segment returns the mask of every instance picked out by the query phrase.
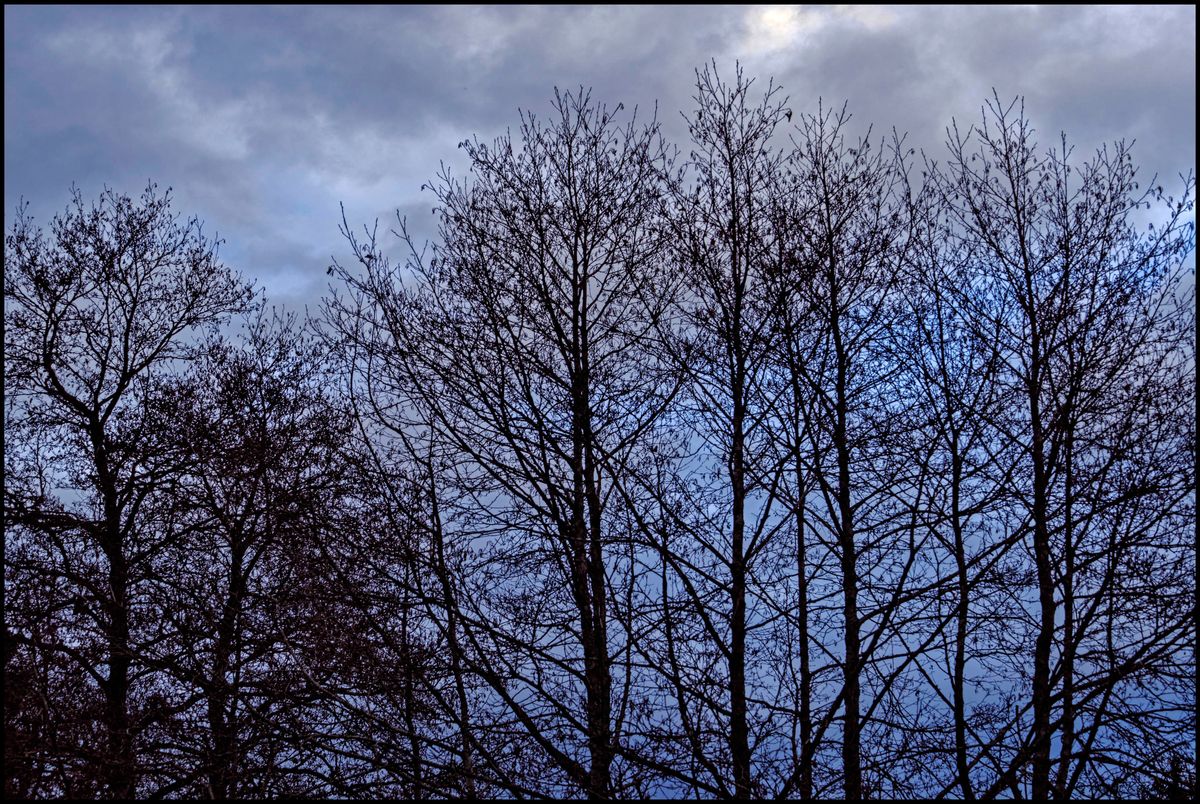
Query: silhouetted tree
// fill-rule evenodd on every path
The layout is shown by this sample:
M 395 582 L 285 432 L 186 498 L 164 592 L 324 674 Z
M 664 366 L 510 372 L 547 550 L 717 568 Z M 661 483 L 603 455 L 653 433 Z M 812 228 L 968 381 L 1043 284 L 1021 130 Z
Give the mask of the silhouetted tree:
M 963 310 L 977 332 L 992 333 L 1000 358 L 994 382 L 1019 403 L 996 418 L 998 440 L 1020 454 L 1008 477 L 1020 517 L 1032 538 L 1032 560 L 1036 589 L 1028 738 L 1012 749 L 984 798 L 1027 778 L 1032 798 L 1068 797 L 1092 775 L 1095 793 L 1105 794 L 1106 765 L 1122 766 L 1134 733 L 1157 732 L 1169 746 L 1184 725 L 1179 707 L 1195 696 L 1173 680 L 1194 673 L 1194 564 L 1187 556 L 1194 519 L 1194 299 L 1187 298 L 1180 271 L 1194 246 L 1194 227 L 1186 219 L 1195 182 L 1187 176 L 1182 200 L 1166 199 L 1165 220 L 1141 229 L 1137 209 L 1165 199 L 1160 187 L 1139 191 L 1130 150 L 1120 142 L 1076 168 L 1064 134 L 1061 147 L 1040 154 L 1024 109 L 995 99 L 987 105 L 980 128 L 949 134 L 950 160 L 938 179 L 954 225 L 948 234 L 971 258 L 963 264 L 977 295 Z M 1060 757 L 1052 758 L 1052 741 L 1057 732 Z M 1029 658 L 1021 651 L 1015 658 L 1022 670 Z
M 691 437 L 705 443 L 703 459 L 720 485 L 700 491 L 690 502 L 703 510 L 698 559 L 728 599 L 725 608 L 710 603 L 708 582 L 697 576 L 689 586 L 696 615 L 713 624 L 707 635 L 724 660 L 727 670 L 708 704 L 728 738 L 726 747 L 735 798 L 756 796 L 747 696 L 748 608 L 755 556 L 762 553 L 773 530 L 767 525 L 773 511 L 773 467 L 762 466 L 766 427 L 763 398 L 771 346 L 770 297 L 765 280 L 778 256 L 770 207 L 783 156 L 771 143 L 772 134 L 783 121 L 786 99 L 770 84 L 758 99 L 751 95 L 752 82 L 738 69 L 731 82 L 720 77 L 714 64 L 696 72 L 696 108 L 687 119 L 693 147 L 686 166 L 691 176 L 674 181 L 669 223 L 674 236 L 672 258 L 684 283 L 676 302 L 679 328 L 664 339 L 685 380 L 684 415 L 690 418 Z
M 305 779 L 324 740 L 307 738 L 309 710 L 323 695 L 318 682 L 332 674 L 322 657 L 335 645 L 350 647 L 325 621 L 346 605 L 335 595 L 317 545 L 340 520 L 350 475 L 342 470 L 350 419 L 331 400 L 333 388 L 314 341 L 298 331 L 293 319 L 252 317 L 238 342 L 219 337 L 206 342 L 187 372 L 164 383 L 148 404 L 145 436 L 160 440 L 169 459 L 173 480 L 153 502 L 164 509 L 162 519 L 173 534 L 156 557 L 147 595 L 161 615 L 161 626 L 144 660 L 173 678 L 184 753 L 201 753 L 196 786 L 177 787 L 181 779 L 165 780 L 162 792 L 173 788 L 215 799 L 278 795 L 289 788 L 322 790 Z M 343 659 L 348 665 L 355 657 L 349 648 Z
M 615 112 L 596 106 L 583 91 L 556 95 L 555 115 L 547 124 L 525 114 L 519 141 L 466 142 L 473 178 L 463 183 L 443 173 L 437 186 L 440 240 L 427 260 L 413 247 L 413 291 L 401 290 L 399 273 L 379 252 L 372 237 L 362 243 L 347 232 L 364 274 L 337 269 L 356 295 L 352 304 L 333 304 L 339 330 L 353 335 L 371 378 L 373 399 L 363 404 L 395 431 L 406 430 L 404 403 L 428 426 L 437 453 L 451 452 L 449 480 L 428 476 L 429 506 L 439 482 L 462 495 L 461 525 L 489 538 L 480 572 L 489 580 L 481 591 L 454 604 L 473 673 L 483 679 L 558 773 L 594 797 L 609 798 L 620 723 L 614 721 L 610 596 L 605 501 L 612 483 L 673 390 L 644 341 L 663 308 L 662 231 L 655 225 L 665 156 L 655 123 L 617 125 Z M 578 762 L 571 732 L 583 738 L 589 760 Z
M 90 756 L 107 795 L 128 798 L 138 791 L 138 771 L 134 743 L 145 722 L 142 713 L 130 709 L 132 686 L 140 677 L 131 640 L 141 614 L 138 598 L 159 531 L 146 519 L 143 504 L 162 479 L 149 467 L 139 432 L 144 413 L 139 405 L 160 374 L 191 355 L 190 334 L 250 305 L 251 289 L 217 259 L 217 242 L 205 236 L 195 218 L 182 223 L 170 210 L 169 192 L 160 196 L 152 184 L 138 201 L 107 189 L 89 209 L 77 189 L 71 204 L 44 232 L 21 209 L 5 244 L 5 297 L 6 427 L 17 444 L 6 449 L 5 526 L 13 581 L 39 584 L 54 596 L 51 606 L 70 608 L 76 617 L 69 634 L 48 625 L 35 633 L 31 624 L 48 612 L 8 608 L 9 637 L 31 651 L 56 651 L 72 660 L 104 697 L 105 747 Z
M 847 111 L 793 112 L 773 82 L 758 91 L 739 66 L 728 80 L 712 64 L 697 71 L 687 158 L 680 162 L 657 125 L 597 104 L 587 91 L 557 93 L 548 120 L 524 112 L 515 135 L 462 142 L 470 173 L 434 180 L 437 239 L 422 247 L 399 219 L 400 260 L 341 220 L 354 265 L 339 265 L 319 322 L 251 313 L 238 334 L 220 327 L 259 305 L 195 220 L 181 221 L 152 184 L 138 201 L 108 190 L 89 208 L 79 194 L 45 232 L 21 208 L 5 246 L 5 792 L 8 797 L 693 798 L 1186 797 L 1195 793 L 1195 319 L 1191 175 L 1179 200 L 1140 186 L 1129 147 L 1119 142 L 1079 165 L 1067 143 L 1041 153 L 1023 108 L 991 101 L 978 128 L 949 128 L 947 162 L 925 158 L 920 182 L 903 136 L 853 138 Z
M 811 505 L 819 525 L 809 532 L 826 543 L 839 564 L 843 629 L 841 649 L 842 763 L 846 798 L 864 798 L 862 729 L 880 698 L 862 704 L 862 685 L 874 651 L 897 648 L 883 635 L 896 626 L 917 550 L 916 543 L 905 535 L 907 508 L 897 503 L 919 485 L 920 468 L 899 459 L 911 422 L 911 403 L 904 388 L 894 346 L 912 324 L 902 304 L 904 267 L 912 245 L 905 158 L 898 138 L 890 151 L 865 137 L 852 146 L 844 133 L 850 116 L 844 110 L 800 116 L 789 166 L 788 196 L 789 238 L 778 282 L 783 319 L 785 368 L 791 393 L 800 397 L 807 444 L 794 446 L 810 468 L 815 494 L 812 503 L 797 494 L 797 505 Z M 809 737 L 808 756 L 788 784 L 811 781 L 811 755 L 819 735 Z M 881 674 L 877 696 L 885 696 L 897 677 Z M 868 595 L 866 607 L 860 601 L 860 591 Z

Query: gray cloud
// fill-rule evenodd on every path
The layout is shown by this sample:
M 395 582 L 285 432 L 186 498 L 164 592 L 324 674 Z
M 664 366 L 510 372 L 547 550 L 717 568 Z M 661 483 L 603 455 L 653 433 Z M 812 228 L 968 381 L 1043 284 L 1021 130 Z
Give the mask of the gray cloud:
M 198 215 L 227 240 L 226 259 L 263 283 L 273 299 L 295 306 L 319 298 L 330 254 L 346 254 L 336 230 L 342 201 L 352 222 L 382 218 L 381 230 L 399 207 L 427 234 L 430 197 L 417 189 L 436 172 L 440 159 L 457 166 L 457 142 L 473 134 L 489 139 L 518 124 L 517 107 L 545 113 L 554 87 L 592 86 L 596 99 L 651 111 L 656 100 L 665 132 L 678 140 L 683 133 L 678 111 L 690 108 L 694 69 L 714 57 L 724 73 L 737 59 L 764 84 L 773 74 L 799 112 L 848 101 L 857 122 L 910 131 L 910 141 L 940 157 L 944 129 L 952 117 L 971 123 L 994 86 L 1004 100 L 1021 93 L 1047 147 L 1064 128 L 1085 154 L 1104 140 L 1137 138 L 1136 156 L 1148 172 L 1170 177 L 1195 165 L 1195 7 L 527 7 L 10 7 L 5 8 L 5 226 L 20 195 L 43 222 L 64 205 L 71 181 L 92 197 L 105 184 L 132 194 L 150 179 L 175 188 L 178 210 Z

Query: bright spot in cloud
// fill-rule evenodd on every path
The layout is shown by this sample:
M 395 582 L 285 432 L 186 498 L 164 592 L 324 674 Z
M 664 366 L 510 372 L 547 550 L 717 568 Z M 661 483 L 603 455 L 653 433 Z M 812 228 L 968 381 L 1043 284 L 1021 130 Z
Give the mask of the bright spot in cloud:
M 745 38 L 742 43 L 743 52 L 757 55 L 777 52 L 806 42 L 813 34 L 834 23 L 848 23 L 852 27 L 874 32 L 888 28 L 898 23 L 898 16 L 892 9 L 882 6 L 837 5 L 817 8 L 805 6 L 759 6 L 748 9 Z
M 744 48 L 749 52 L 771 52 L 793 45 L 804 34 L 806 27 L 820 24 L 815 15 L 800 7 L 782 6 L 769 6 L 750 9 Z

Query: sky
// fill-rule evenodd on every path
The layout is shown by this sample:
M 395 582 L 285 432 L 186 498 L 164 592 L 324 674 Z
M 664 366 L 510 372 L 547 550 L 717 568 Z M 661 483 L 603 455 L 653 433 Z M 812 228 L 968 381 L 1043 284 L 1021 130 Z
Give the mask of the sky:
M 940 159 L 949 122 L 974 123 L 994 89 L 1005 101 L 1021 95 L 1043 145 L 1052 146 L 1064 130 L 1084 158 L 1106 140 L 1136 140 L 1134 160 L 1172 191 L 1196 164 L 1196 10 L 1194 6 L 973 6 L 951 7 L 819 6 L 540 6 L 68 7 L 4 6 L 4 219 L 7 232 L 21 198 L 42 225 L 67 204 L 73 182 L 90 200 L 106 186 L 136 197 L 149 181 L 173 188 L 174 208 L 223 238 L 222 259 L 264 287 L 270 301 L 292 309 L 315 308 L 329 283 L 326 267 L 351 255 L 338 230 L 341 204 L 355 227 L 379 219 L 384 232 L 400 210 L 421 236 L 433 234 L 432 193 L 420 190 L 444 162 L 461 175 L 460 141 L 476 135 L 487 141 L 519 125 L 518 109 L 547 114 L 555 89 L 591 88 L 597 101 L 639 108 L 639 120 L 656 112 L 667 136 L 687 150 L 681 111 L 691 111 L 695 69 L 713 60 L 724 75 L 738 63 L 763 86 L 773 77 L 798 113 L 848 102 L 856 126 L 907 132 L 909 143 Z

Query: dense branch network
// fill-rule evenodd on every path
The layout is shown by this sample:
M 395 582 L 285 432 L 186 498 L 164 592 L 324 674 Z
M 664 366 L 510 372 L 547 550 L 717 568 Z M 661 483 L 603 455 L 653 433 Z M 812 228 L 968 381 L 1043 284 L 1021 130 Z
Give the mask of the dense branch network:
M 780 88 L 701 68 L 680 149 L 667 141 L 657 118 L 597 103 L 586 90 L 556 92 L 548 118 L 524 112 L 514 134 L 461 143 L 470 172 L 433 179 L 438 236 L 424 245 L 398 220 L 399 261 L 372 230 L 341 223 L 353 260 L 331 265 L 331 290 L 314 319 L 263 313 L 258 293 L 223 263 L 197 220 L 181 221 L 153 185 L 137 200 L 107 190 L 90 208 L 80 196 L 43 231 L 22 210 L 5 242 L 5 792 L 9 797 L 830 798 L 1166 797 L 1195 794 L 1195 305 L 1191 176 L 1177 199 L 1142 181 L 1123 141 L 1080 162 L 1065 138 L 1044 150 L 1022 106 L 993 96 L 972 128 L 949 127 L 942 161 L 856 127 L 845 107 L 795 113 Z

